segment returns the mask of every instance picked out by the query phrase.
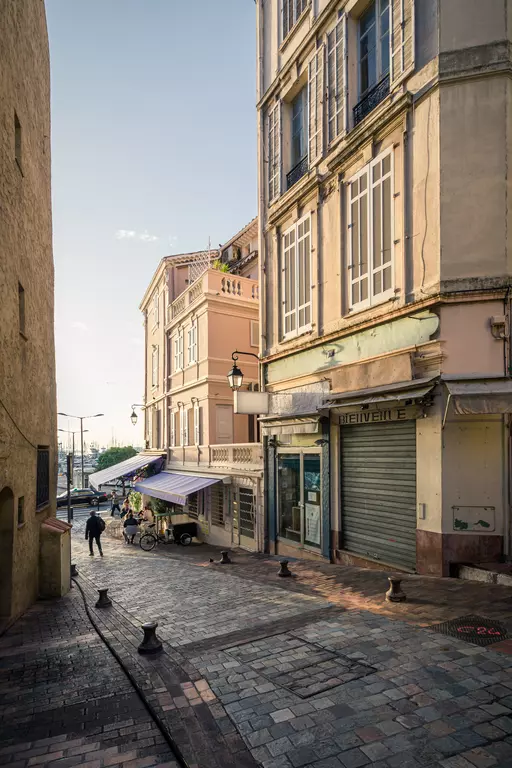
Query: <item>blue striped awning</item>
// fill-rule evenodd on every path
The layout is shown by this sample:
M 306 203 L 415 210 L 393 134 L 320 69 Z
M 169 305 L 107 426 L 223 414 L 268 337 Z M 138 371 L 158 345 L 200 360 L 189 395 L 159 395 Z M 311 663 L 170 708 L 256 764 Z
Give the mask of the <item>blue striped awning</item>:
M 165 471 L 148 478 L 135 483 L 135 490 L 153 497 L 184 506 L 187 502 L 187 497 L 191 494 L 228 478 L 228 476 L 209 477 L 198 475 L 184 475 Z
M 124 461 L 100 471 L 89 475 L 89 483 L 96 489 L 105 484 L 121 477 L 130 478 L 147 466 L 155 462 L 162 460 L 163 455 L 150 455 L 141 453 Z

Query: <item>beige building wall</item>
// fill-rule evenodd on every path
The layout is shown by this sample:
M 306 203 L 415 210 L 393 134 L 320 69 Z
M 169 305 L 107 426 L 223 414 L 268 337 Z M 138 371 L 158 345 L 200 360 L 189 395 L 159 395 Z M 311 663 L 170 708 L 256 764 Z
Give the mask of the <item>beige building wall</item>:
M 264 373 L 268 389 L 273 395 L 327 383 L 331 393 L 343 393 L 426 378 L 510 378 L 510 341 L 493 335 L 490 318 L 503 317 L 509 335 L 511 268 L 509 193 L 510 123 L 512 61 L 509 54 L 511 9 L 509 0 L 418 0 L 404 4 L 415 11 L 413 63 L 356 126 L 354 108 L 359 100 L 358 22 L 371 0 L 311 3 L 284 40 L 279 0 L 258 3 L 259 54 L 262 59 L 259 84 L 260 244 Z M 416 420 L 417 569 L 424 572 L 448 575 L 452 562 L 493 560 L 509 551 L 510 485 L 507 413 L 456 417 L 444 384 L 437 382 L 424 418 Z M 392 154 L 392 294 L 368 308 L 351 307 L 348 205 L 349 184 L 358 172 L 385 152 Z M 286 185 L 291 165 L 291 102 L 308 80 L 308 66 L 339 18 L 346 18 L 345 84 L 346 130 L 329 145 L 327 127 L 329 96 L 323 99 L 322 152 L 296 183 Z M 311 325 L 293 338 L 285 337 L 283 322 L 283 234 L 306 215 L 310 216 L 311 246 Z M 340 557 L 342 535 L 340 426 L 331 423 L 329 514 L 331 541 L 323 556 Z M 281 192 L 269 201 L 269 113 L 281 103 Z M 457 528 L 457 508 L 485 508 L 493 522 L 478 532 Z M 396 14 L 403 4 L 392 2 Z
M 45 588 L 40 582 L 40 531 L 42 523 L 55 512 L 57 465 L 55 364 L 54 349 L 54 276 L 53 265 L 50 176 L 50 90 L 49 54 L 44 4 L 38 0 L 7 0 L 0 5 L 0 232 L 0 452 L 0 621 L 20 615 Z M 46 500 L 37 506 L 37 481 L 38 449 L 49 450 L 49 464 L 45 479 L 46 491 L 42 493 L 40 477 L 40 497 Z

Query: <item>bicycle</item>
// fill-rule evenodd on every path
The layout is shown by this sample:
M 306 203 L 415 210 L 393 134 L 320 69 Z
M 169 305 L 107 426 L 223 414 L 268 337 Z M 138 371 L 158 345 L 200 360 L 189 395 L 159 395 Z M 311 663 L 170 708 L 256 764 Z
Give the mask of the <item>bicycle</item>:
M 166 531 L 165 535 L 149 529 L 155 529 L 154 523 L 147 526 L 146 531 L 140 538 L 139 542 L 140 548 L 147 552 L 152 551 L 158 543 L 166 545 L 172 543 L 179 545 L 186 546 L 190 545 L 195 534 L 191 532 L 190 527 L 196 525 L 186 523 L 179 526 L 172 526 Z M 189 530 L 180 530 L 188 527 Z

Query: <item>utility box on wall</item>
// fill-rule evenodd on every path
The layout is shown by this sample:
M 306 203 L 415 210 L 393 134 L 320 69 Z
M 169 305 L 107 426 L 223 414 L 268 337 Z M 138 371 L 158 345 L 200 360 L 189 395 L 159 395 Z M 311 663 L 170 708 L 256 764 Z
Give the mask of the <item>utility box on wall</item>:
M 42 523 L 40 531 L 40 566 L 39 593 L 41 598 L 57 598 L 62 596 L 70 590 L 71 536 L 71 525 L 55 518 L 49 518 Z

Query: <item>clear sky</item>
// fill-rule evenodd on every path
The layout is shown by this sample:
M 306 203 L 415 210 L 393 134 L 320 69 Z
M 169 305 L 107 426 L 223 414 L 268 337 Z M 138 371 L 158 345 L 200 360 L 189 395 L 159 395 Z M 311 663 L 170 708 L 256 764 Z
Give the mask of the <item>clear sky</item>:
M 255 3 L 249 0 L 46 0 L 52 75 L 52 140 L 54 252 L 56 276 L 56 330 L 58 410 L 80 415 L 104 412 L 106 417 L 88 422 L 88 438 L 103 445 L 113 440 L 142 445 L 142 428 L 130 425 L 130 404 L 143 402 L 143 327 L 138 305 L 162 255 L 207 248 L 209 236 L 214 247 L 230 238 L 257 213 L 255 79 Z M 76 430 L 75 421 L 60 418 L 59 427 Z

